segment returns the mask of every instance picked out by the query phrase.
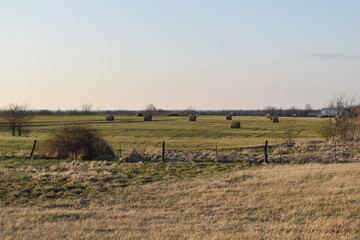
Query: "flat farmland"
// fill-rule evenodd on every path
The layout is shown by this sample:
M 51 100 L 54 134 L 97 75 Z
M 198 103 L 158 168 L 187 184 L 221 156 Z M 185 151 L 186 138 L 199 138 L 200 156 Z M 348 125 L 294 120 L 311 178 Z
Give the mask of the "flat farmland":
M 280 123 L 273 123 L 264 117 L 243 117 L 235 116 L 232 120 L 241 122 L 241 129 L 230 129 L 231 121 L 225 120 L 225 116 L 199 116 L 196 122 L 190 122 L 187 117 L 154 116 L 152 122 L 144 122 L 142 117 L 115 116 L 115 121 L 109 122 L 105 121 L 105 116 L 97 116 L 87 115 L 85 116 L 38 116 L 34 117 L 27 127 L 30 132 L 27 137 L 14 137 L 10 136 L 10 132 L 2 131 L 0 137 L 0 153 L 5 154 L 27 151 L 31 149 L 34 138 L 38 140 L 37 152 L 42 152 L 46 151 L 44 141 L 59 129 L 64 126 L 76 124 L 88 126 L 98 130 L 102 137 L 117 151 L 121 148 L 126 149 L 137 148 L 137 149 L 160 148 L 162 141 L 166 141 L 167 149 L 184 150 L 201 150 L 214 149 L 216 145 L 219 150 L 235 150 L 242 147 L 260 145 L 267 139 L 271 145 L 286 141 L 287 137 L 286 131 L 290 129 L 295 135 L 296 142 L 300 142 L 320 139 L 317 129 L 324 119 L 312 118 L 280 118 Z
M 211 171 L 229 164 L 214 165 L 210 163 L 202 167 L 195 163 L 183 163 L 179 166 L 173 166 L 174 163 L 158 164 L 134 164 L 94 162 L 35 161 L 23 160 L 18 168 L 8 168 L 13 164 L 19 164 L 18 161 L 5 160 L 0 167 L 0 196 L 5 196 L 0 200 L 6 204 L 0 207 L 0 239 L 127 239 L 131 240 L 148 239 L 297 239 L 359 239 L 360 217 L 359 163 L 341 164 L 267 165 L 248 168 L 238 164 L 231 166 L 232 171 Z M 131 176 L 133 182 L 126 187 L 119 181 L 124 180 L 124 174 Z M 153 179 L 161 176 L 163 180 L 146 181 L 153 170 Z M 197 169 L 202 171 L 196 174 Z
M 234 161 L 221 161 L 203 160 L 152 162 L 126 162 L 116 159 L 109 161 L 92 161 L 86 160 L 26 158 L 20 155 L 16 157 L 4 155 L 0 156 L 0 239 L 195 239 L 358 239 L 359 233 L 359 162 L 325 164 L 314 163 L 306 164 L 272 164 L 266 165 L 249 162 L 241 158 Z M 45 140 L 59 128 L 67 125 L 80 124 L 95 128 L 118 151 L 120 143 L 123 148 L 161 148 L 161 141 L 166 141 L 168 148 L 183 150 L 201 150 L 214 148 L 216 144 L 222 151 L 263 144 L 266 139 L 272 144 L 286 141 L 286 133 L 290 128 L 296 134 L 295 142 L 303 142 L 320 139 L 317 129 L 325 119 L 299 118 L 280 118 L 280 123 L 274 123 L 263 117 L 234 117 L 242 123 L 241 129 L 230 129 L 230 122 L 221 116 L 200 116 L 196 122 L 189 122 L 187 117 L 155 117 L 153 122 L 144 122 L 142 118 L 116 116 L 114 122 L 106 122 L 104 116 L 38 116 L 28 126 L 30 133 L 28 137 L 11 137 L 8 132 L 2 132 L 0 139 L 1 153 L 29 153 L 34 139 L 39 141 L 38 153 L 44 150 Z

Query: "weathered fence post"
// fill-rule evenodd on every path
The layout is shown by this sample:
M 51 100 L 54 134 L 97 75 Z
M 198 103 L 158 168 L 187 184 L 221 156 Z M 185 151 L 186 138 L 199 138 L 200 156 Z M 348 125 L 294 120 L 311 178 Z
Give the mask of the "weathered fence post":
M 119 158 L 123 157 L 122 156 L 122 153 L 121 144 L 119 144 Z
M 162 162 L 166 161 L 165 160 L 165 141 L 163 141 L 162 144 Z
M 33 156 L 33 152 L 34 153 L 37 141 L 38 140 L 34 140 L 34 141 L 31 153 L 30 152 L 30 157 L 32 160 Z
M 217 143 L 215 147 L 216 157 L 216 161 L 218 161 L 218 152 Z
M 268 154 L 267 150 L 268 146 L 268 140 L 265 141 L 264 151 L 265 155 L 265 160 L 264 158 L 265 163 L 269 163 L 268 158 Z

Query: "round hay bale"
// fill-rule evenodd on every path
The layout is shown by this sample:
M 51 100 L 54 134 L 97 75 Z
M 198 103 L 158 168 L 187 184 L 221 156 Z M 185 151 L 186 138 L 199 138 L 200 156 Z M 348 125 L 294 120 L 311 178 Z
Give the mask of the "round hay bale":
M 110 115 L 107 115 L 106 117 L 106 121 L 114 121 L 115 120 L 114 116 Z
M 136 113 L 136 115 L 134 116 L 139 117 L 143 117 L 143 113 Z
M 232 121 L 231 126 L 231 128 L 240 128 L 240 124 L 241 125 L 239 121 Z
M 152 115 L 144 115 L 144 121 L 152 121 Z
M 193 115 L 190 115 L 189 117 L 189 121 L 196 121 L 197 120 L 197 116 Z
M 232 115 L 227 115 L 226 118 L 226 120 L 232 120 Z
M 273 116 L 272 119 L 273 124 L 274 123 L 278 123 L 279 121 L 279 120 L 278 116 Z

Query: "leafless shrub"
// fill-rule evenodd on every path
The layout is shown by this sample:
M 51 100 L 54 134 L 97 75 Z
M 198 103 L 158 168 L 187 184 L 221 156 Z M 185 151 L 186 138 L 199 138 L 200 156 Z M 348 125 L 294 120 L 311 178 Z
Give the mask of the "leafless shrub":
M 285 122 L 283 129 L 283 136 L 286 144 L 291 145 L 295 143 L 295 137 L 298 133 L 295 129 L 295 124 L 292 122 Z
M 329 107 L 337 116 L 330 116 L 329 121 L 325 121 L 324 123 L 319 126 L 319 132 L 322 137 L 327 140 L 331 140 L 334 144 L 337 141 L 345 142 L 350 141 L 357 140 L 359 136 L 360 124 L 359 118 L 360 114 L 359 106 L 356 99 L 354 97 L 350 97 L 344 94 L 340 94 L 342 95 L 334 96 L 329 102 Z
M 327 141 L 329 141 L 335 138 L 336 134 L 336 126 L 335 121 L 333 118 L 329 118 L 328 120 L 320 124 L 318 128 L 318 132 L 322 138 L 323 138 Z
M 76 125 L 74 126 L 67 126 L 62 128 L 49 139 L 47 140 L 47 144 L 49 151 L 50 155 L 60 158 L 87 159 L 106 159 L 113 158 L 115 154 L 111 147 L 99 136 L 96 130 L 86 127 Z

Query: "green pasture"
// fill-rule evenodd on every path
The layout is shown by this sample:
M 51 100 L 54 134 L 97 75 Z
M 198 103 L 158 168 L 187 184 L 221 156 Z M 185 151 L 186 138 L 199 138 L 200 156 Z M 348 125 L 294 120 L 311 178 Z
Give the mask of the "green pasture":
M 219 150 L 223 150 L 238 149 L 242 147 L 260 145 L 264 144 L 265 139 L 269 141 L 269 144 L 275 144 L 285 142 L 288 137 L 286 133 L 290 130 L 295 133 L 295 142 L 320 139 L 317 129 L 323 119 L 313 118 L 280 118 L 280 123 L 273 123 L 268 119 L 264 117 L 242 117 L 234 116 L 233 120 L 241 122 L 241 129 L 235 129 L 230 128 L 231 121 L 225 120 L 225 116 L 198 116 L 197 122 L 190 122 L 187 117 L 154 116 L 152 122 L 144 122 L 142 117 L 115 116 L 115 121 L 109 122 L 105 121 L 105 116 L 94 116 L 88 115 L 86 116 L 35 116 L 26 128 L 31 131 L 27 137 L 11 137 L 10 132 L 2 131 L 0 134 L 0 153 L 5 154 L 27 152 L 31 150 L 34 138 L 38 140 L 37 153 L 45 152 L 45 141 L 59 128 L 68 125 L 79 124 L 88 126 L 97 129 L 104 139 L 110 143 L 117 152 L 119 148 L 124 149 L 136 148 L 140 149 L 151 148 L 161 148 L 161 141 L 166 141 L 167 149 L 188 150 L 197 150 L 214 149 L 216 145 Z

